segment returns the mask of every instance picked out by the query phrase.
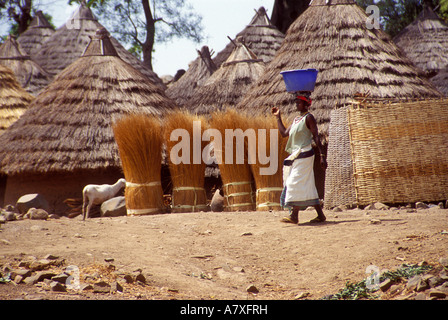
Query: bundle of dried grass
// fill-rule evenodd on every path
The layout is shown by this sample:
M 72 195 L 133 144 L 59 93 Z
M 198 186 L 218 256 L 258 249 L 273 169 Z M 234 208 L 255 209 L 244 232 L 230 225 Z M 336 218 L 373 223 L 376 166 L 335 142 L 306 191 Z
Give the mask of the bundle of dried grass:
M 172 181 L 172 199 L 171 204 L 172 212 L 192 212 L 205 211 L 207 208 L 206 200 L 207 202 L 206 193 L 204 188 L 205 170 L 206 164 L 202 160 L 202 151 L 206 144 L 201 138 L 205 124 L 204 119 L 184 111 L 178 111 L 169 114 L 164 122 L 164 133 L 169 161 L 169 168 Z M 188 149 L 182 149 L 182 156 L 175 152 L 173 148 L 180 143 L 173 134 L 175 129 L 179 129 L 188 134 L 188 140 L 186 141 L 179 137 Z M 182 162 L 179 157 L 183 158 Z M 196 136 L 196 141 L 193 140 Z M 187 152 L 190 154 L 183 154 Z
M 217 130 L 221 133 L 222 141 L 213 140 L 215 158 L 217 159 L 222 181 L 225 200 L 226 211 L 242 211 L 255 209 L 253 179 L 247 159 L 246 146 L 232 138 L 232 149 L 226 142 L 227 135 L 234 133 L 238 129 L 244 130 L 247 126 L 247 118 L 244 114 L 233 109 L 227 109 L 224 111 L 215 111 L 211 116 L 210 127 Z M 244 156 L 244 161 L 237 162 L 238 158 Z
M 141 114 L 134 114 L 123 117 L 114 123 L 113 128 L 115 139 L 117 143 L 122 164 L 123 171 L 126 181 L 125 195 L 127 212 L 128 215 L 143 215 L 163 213 L 165 211 L 163 199 L 163 192 L 161 184 L 162 142 L 162 137 L 160 133 L 162 129 L 160 120 L 152 116 Z
M 274 117 L 258 116 L 251 119 L 246 123 L 250 126 L 246 127 L 255 129 L 257 144 L 257 155 L 255 164 L 250 164 L 250 168 L 255 181 L 256 191 L 256 211 L 281 210 L 280 199 L 281 193 L 283 189 L 283 184 L 282 167 L 283 161 L 288 155 L 285 150 L 287 139 L 282 137 L 278 131 L 277 121 Z M 262 170 L 267 169 L 273 164 L 270 162 L 263 164 L 261 156 L 269 157 L 272 162 L 273 151 L 277 153 L 277 162 L 278 166 L 276 171 L 268 174 L 263 174 Z M 275 143 L 271 146 L 271 134 L 277 135 L 272 138 Z

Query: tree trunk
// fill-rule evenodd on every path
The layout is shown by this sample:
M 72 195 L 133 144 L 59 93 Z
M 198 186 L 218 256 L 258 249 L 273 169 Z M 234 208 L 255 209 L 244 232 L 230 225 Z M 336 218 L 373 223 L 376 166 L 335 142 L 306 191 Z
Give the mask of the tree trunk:
M 307 9 L 309 4 L 310 0 L 275 0 L 275 1 L 271 17 L 272 24 L 276 26 L 281 32 L 285 33 L 289 27 L 298 17 L 302 13 Z
M 13 18 L 18 25 L 18 29 L 17 30 L 19 35 L 26 31 L 31 21 L 31 16 L 32 0 L 25 0 L 24 2 L 23 0 L 23 5 L 21 5 L 21 1 L 17 1 L 17 6 L 19 7 L 20 11 L 19 13 L 15 13 L 13 14 Z
M 154 44 L 155 32 L 155 21 L 152 15 L 151 9 L 150 7 L 149 0 L 142 0 L 142 3 L 146 20 L 146 33 L 147 31 L 146 39 L 142 46 L 143 60 L 144 65 L 153 70 L 152 65 L 152 52 Z

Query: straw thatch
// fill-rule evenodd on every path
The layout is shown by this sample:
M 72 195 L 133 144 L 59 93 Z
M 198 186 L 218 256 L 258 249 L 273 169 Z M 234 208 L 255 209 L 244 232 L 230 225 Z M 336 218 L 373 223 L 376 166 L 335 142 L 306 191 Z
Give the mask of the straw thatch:
M 17 40 L 24 50 L 32 57 L 39 51 L 43 43 L 47 41 L 54 33 L 55 31 L 43 14 L 42 11 L 37 11 L 27 30 L 21 34 Z
M 214 155 L 219 167 L 225 200 L 224 205 L 227 211 L 242 211 L 255 209 L 255 188 L 253 178 L 248 160 L 247 147 L 247 138 L 242 141 L 237 139 L 239 129 L 240 134 L 248 125 L 246 115 L 233 109 L 227 109 L 223 111 L 216 111 L 211 114 L 211 118 L 209 124 L 212 129 L 220 131 L 221 142 L 218 138 L 213 140 Z
M 277 119 L 273 116 L 267 117 L 261 115 L 247 120 L 247 129 L 251 129 L 255 130 L 256 141 L 257 145 L 257 155 L 254 163 L 250 163 L 251 172 L 254 179 L 256 191 L 256 211 L 281 210 L 280 198 L 283 188 L 283 174 L 282 169 L 283 162 L 287 155 L 285 149 L 287 138 L 283 138 L 278 131 Z M 269 161 L 266 164 L 264 157 L 268 157 Z M 277 157 L 273 158 L 276 153 Z
M 237 34 L 235 38 L 243 38 L 248 46 L 254 53 L 257 57 L 267 63 L 271 61 L 280 47 L 285 35 L 281 32 L 272 24 L 267 15 L 264 7 L 260 7 L 250 22 L 242 31 Z M 219 52 L 213 60 L 218 67 L 228 59 L 234 48 L 234 44 L 230 41 L 223 50 Z
M 111 125 L 113 121 L 123 115 L 136 112 L 152 114 L 160 116 L 175 108 L 174 103 L 166 97 L 162 89 L 151 82 L 140 72 L 127 63 L 120 59 L 106 31 L 101 29 L 86 49 L 84 55 L 59 74 L 56 78 L 32 103 L 26 113 L 0 137 L 0 170 L 7 175 L 19 175 L 38 174 L 50 176 L 54 173 L 70 173 L 83 171 L 114 170 L 117 174 L 121 169 L 120 160 Z M 85 178 L 95 181 L 95 174 L 89 173 Z M 81 192 L 82 188 L 78 184 L 77 191 Z M 111 182 L 115 182 L 117 177 L 113 176 Z
M 29 56 L 15 39 L 10 35 L 4 43 L 0 45 L 0 64 L 9 68 L 15 73 L 17 79 L 23 88 L 28 92 L 34 95 L 36 95 L 51 82 L 52 76 L 44 70 L 35 62 Z
M 206 127 L 204 119 L 185 111 L 180 111 L 169 114 L 164 122 L 164 135 L 169 161 L 169 167 L 172 184 L 172 198 L 171 204 L 172 212 L 190 212 L 207 211 L 206 201 L 207 199 L 205 187 L 205 171 L 206 165 L 202 158 L 202 151 L 206 145 L 206 141 L 202 141 L 202 135 Z M 181 130 L 184 135 L 180 138 L 175 134 Z M 178 149 L 179 145 L 183 146 L 181 150 Z
M 114 136 L 118 146 L 124 174 L 126 179 L 125 195 L 127 212 L 128 215 L 143 215 L 163 213 L 165 209 L 163 202 L 163 191 L 161 181 L 162 149 L 162 128 L 160 119 L 144 114 L 132 114 L 119 119 L 113 126 Z
M 418 67 L 424 71 L 431 77 L 441 70 L 448 66 L 448 26 L 430 7 L 425 5 L 423 10 L 419 15 L 416 20 L 402 30 L 398 35 L 394 37 L 394 41 L 403 51 L 410 60 Z
M 51 36 L 42 46 L 33 59 L 48 72 L 55 75 L 59 73 L 69 65 L 82 56 L 84 50 L 94 36 L 97 29 L 105 28 L 97 21 L 90 9 L 82 2 L 79 8 L 72 17 Z M 112 43 L 121 58 L 150 79 L 154 83 L 165 89 L 165 86 L 158 76 L 138 59 L 128 51 L 114 38 L 110 37 Z
M 368 101 L 359 103 L 355 103 L 348 108 L 348 120 L 355 192 L 358 205 L 366 205 L 376 202 L 404 204 L 421 201 L 428 202 L 446 200 L 448 196 L 448 128 L 448 99 L 390 103 L 386 107 L 387 102 L 373 103 Z M 433 152 L 436 145 L 438 152 Z
M 21 116 L 28 107 L 34 97 L 25 91 L 17 81 L 12 71 L 4 66 L 0 65 L 0 135 L 13 123 Z
M 180 106 L 184 106 L 192 96 L 195 89 L 204 84 L 207 79 L 218 69 L 211 58 L 212 54 L 207 46 L 203 46 L 199 52 L 198 50 L 198 57 L 190 63 L 188 70 L 176 81 L 170 85 L 166 90 L 167 96 L 171 98 Z
M 356 92 L 370 92 L 372 97 L 436 97 L 441 95 L 430 82 L 420 76 L 419 72 L 407 58 L 403 57 L 400 51 L 383 31 L 375 29 L 369 30 L 366 26 L 367 15 L 353 0 L 332 0 L 327 6 L 325 0 L 314 0 L 309 7 L 290 27 L 283 42 L 274 59 L 266 67 L 266 71 L 236 108 L 250 112 L 268 113 L 273 106 L 279 106 L 283 114 L 292 114 L 297 111 L 291 94 L 287 92 L 280 72 L 285 70 L 314 68 L 319 70 L 315 90 L 311 96 L 313 103 L 310 109 L 318 121 L 319 131 L 324 144 L 326 144 L 331 110 L 343 106 Z
M 438 90 L 446 96 L 448 97 L 448 67 L 445 68 L 440 71 L 439 71 L 437 75 L 432 78 L 431 77 L 431 82 L 435 85 Z
M 207 114 L 217 110 L 222 110 L 228 107 L 234 107 L 243 97 L 247 91 L 256 81 L 264 71 L 265 66 L 264 62 L 260 59 L 243 43 L 235 43 L 235 47 L 232 53 L 229 57 L 214 74 L 209 77 L 202 86 L 196 88 L 190 100 L 186 103 L 185 108 L 197 114 Z

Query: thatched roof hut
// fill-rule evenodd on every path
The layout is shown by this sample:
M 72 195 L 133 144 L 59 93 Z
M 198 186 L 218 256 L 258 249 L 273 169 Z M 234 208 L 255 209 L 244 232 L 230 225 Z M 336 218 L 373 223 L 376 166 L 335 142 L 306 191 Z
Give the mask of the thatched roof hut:
M 421 72 L 408 60 L 394 44 L 388 35 L 379 29 L 367 29 L 366 24 L 367 14 L 352 0 L 333 0 L 328 3 L 324 0 L 313 0 L 309 7 L 289 28 L 284 41 L 276 56 L 266 67 L 265 72 L 237 106 L 237 108 L 253 113 L 269 113 L 272 106 L 279 106 L 283 114 L 289 115 L 297 113 L 292 94 L 287 92 L 280 72 L 285 70 L 315 68 L 319 71 L 315 88 L 311 96 L 313 102 L 311 109 L 318 122 L 319 130 L 325 144 L 326 143 L 331 110 L 343 106 L 357 93 L 369 93 L 371 97 L 383 98 L 388 97 L 402 98 L 425 97 L 437 97 L 441 95 L 429 81 L 421 76 Z
M 198 114 L 208 114 L 214 111 L 221 110 L 227 107 L 234 107 L 243 97 L 247 91 L 256 81 L 264 71 L 265 63 L 260 59 L 242 42 L 235 43 L 233 52 L 217 71 L 210 76 L 204 84 L 196 89 L 185 107 L 187 109 Z
M 446 96 L 448 97 L 448 67 L 445 68 L 440 71 L 439 71 L 437 75 L 432 78 L 431 77 L 431 82 L 435 85 L 438 90 Z
M 51 37 L 55 31 L 52 26 L 45 17 L 42 11 L 37 11 L 27 30 L 21 34 L 17 40 L 22 47 L 30 56 L 34 56 L 38 51 L 41 47 L 43 43 Z
M 36 95 L 51 82 L 52 76 L 44 70 L 35 62 L 29 56 L 11 34 L 4 43 L 0 45 L 0 64 L 9 68 L 15 73 L 17 79 L 23 88 L 28 92 L 34 95 Z
M 441 70 L 448 66 L 448 26 L 430 7 L 425 5 L 423 10 L 419 15 L 416 20 L 406 27 L 393 39 L 397 46 L 401 48 L 408 58 L 418 67 L 427 73 L 431 77 Z
M 250 22 L 242 31 L 237 34 L 235 38 L 243 38 L 248 47 L 252 50 L 257 57 L 267 63 L 271 61 L 280 47 L 285 35 L 281 32 L 272 24 L 267 15 L 264 7 L 260 7 Z M 226 61 L 233 50 L 234 46 L 232 42 L 229 42 L 225 48 L 217 54 L 215 58 L 213 59 L 217 67 Z
M 56 75 L 82 55 L 84 50 L 89 43 L 90 39 L 94 36 L 97 29 L 105 28 L 97 21 L 90 9 L 82 2 L 79 8 L 72 17 L 51 36 L 42 46 L 35 57 L 35 61 L 50 73 Z M 153 82 L 165 89 L 165 86 L 157 74 L 144 65 L 141 61 L 124 48 L 115 38 L 111 37 L 110 39 L 119 55 L 122 59 L 147 76 Z
M 211 58 L 211 53 L 208 46 L 203 46 L 199 52 L 198 50 L 198 57 L 190 63 L 189 67 L 185 73 L 176 81 L 168 86 L 166 90 L 167 96 L 174 100 L 179 106 L 184 106 L 192 96 L 195 89 L 204 84 L 207 79 L 218 69 Z
M 13 123 L 21 116 L 28 107 L 34 97 L 28 93 L 21 87 L 12 71 L 8 68 L 0 65 L 0 135 Z
M 112 129 L 113 121 L 124 115 L 137 112 L 152 114 L 161 116 L 175 108 L 174 103 L 166 97 L 162 89 L 151 82 L 139 71 L 119 58 L 106 30 L 102 28 L 92 40 L 81 57 L 59 74 L 55 79 L 32 103 L 24 115 L 0 136 L 0 171 L 8 176 L 5 198 L 5 203 L 14 203 L 23 193 L 42 193 L 56 210 L 62 210 L 66 207 L 61 202 L 67 198 L 80 198 L 82 189 L 87 183 L 113 183 L 122 176 L 120 160 Z

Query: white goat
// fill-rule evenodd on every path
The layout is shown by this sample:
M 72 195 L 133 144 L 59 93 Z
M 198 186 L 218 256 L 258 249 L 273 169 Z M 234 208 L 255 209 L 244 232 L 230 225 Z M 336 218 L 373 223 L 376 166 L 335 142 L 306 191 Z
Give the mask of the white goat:
M 112 185 L 105 184 L 101 185 L 96 185 L 92 184 L 86 185 L 83 189 L 83 206 L 82 210 L 83 216 L 84 221 L 86 217 L 89 218 L 89 212 L 93 204 L 94 205 L 99 205 L 103 203 L 103 202 L 112 198 L 125 186 L 126 180 L 122 178 Z

